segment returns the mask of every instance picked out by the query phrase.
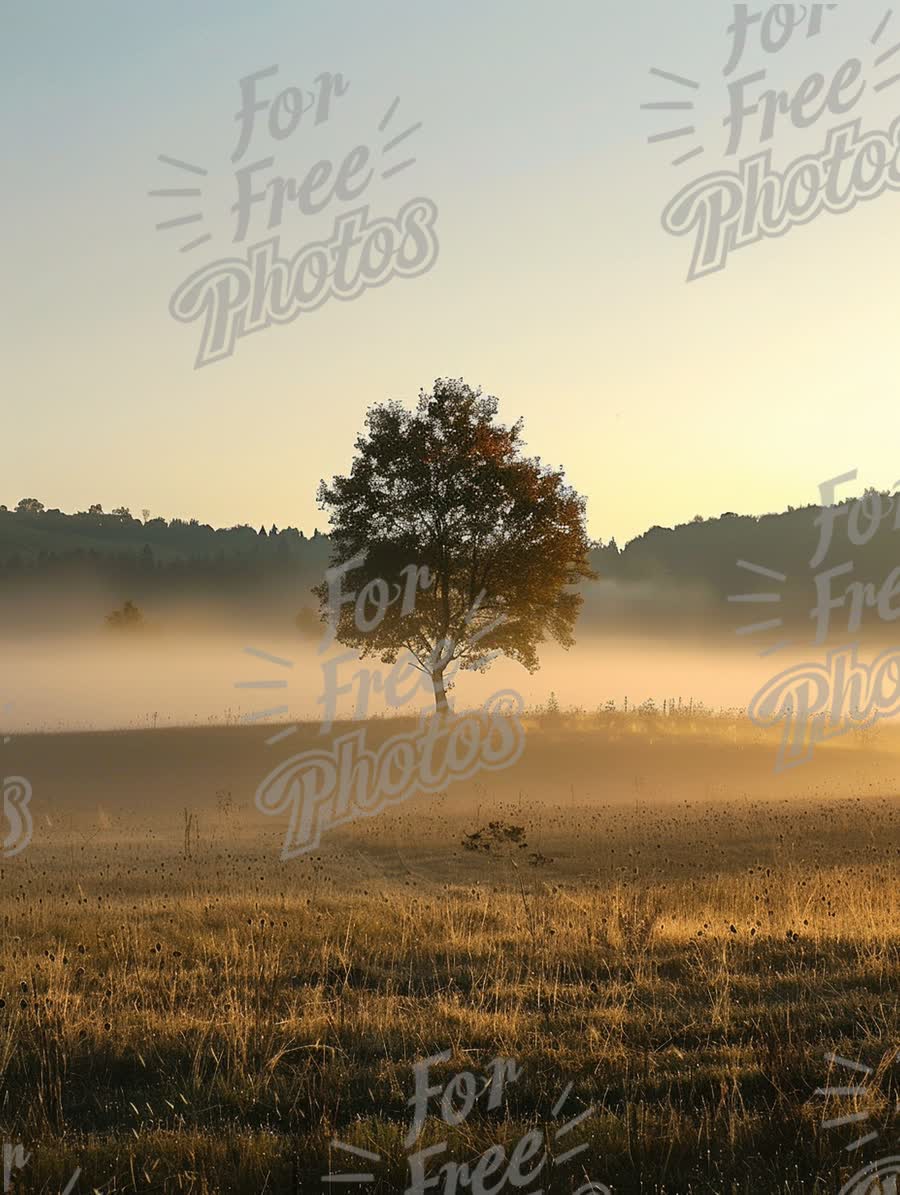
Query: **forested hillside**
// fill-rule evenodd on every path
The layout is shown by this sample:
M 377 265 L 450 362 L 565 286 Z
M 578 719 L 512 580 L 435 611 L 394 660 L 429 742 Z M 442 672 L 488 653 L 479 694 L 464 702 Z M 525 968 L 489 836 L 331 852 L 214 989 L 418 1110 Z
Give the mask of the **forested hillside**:
M 37 499 L 23 499 L 13 511 L 0 506 L 0 614 L 7 629 L 24 625 L 100 627 L 110 609 L 129 599 L 138 603 L 151 620 L 212 624 L 252 618 L 283 624 L 314 603 L 309 589 L 320 581 L 330 558 L 330 540 L 317 530 L 309 537 L 296 528 L 215 527 L 192 520 L 137 517 L 123 507 L 107 513 L 98 506 L 73 514 L 45 509 Z M 661 635 L 732 630 L 747 613 L 727 601 L 728 595 L 776 589 L 780 600 L 778 613 L 787 622 L 808 623 L 815 596 L 814 573 L 852 559 L 853 579 L 880 586 L 896 566 L 900 533 L 893 530 L 892 498 L 883 495 L 883 524 L 862 547 L 848 543 L 846 517 L 838 518 L 828 557 L 814 569 L 810 566 L 818 545 L 817 506 L 757 517 L 727 513 L 670 528 L 654 527 L 621 548 L 613 541 L 596 543 L 591 558 L 600 580 L 585 585 L 581 628 L 637 630 Z M 786 583 L 767 582 L 737 567 L 740 559 L 786 575 Z

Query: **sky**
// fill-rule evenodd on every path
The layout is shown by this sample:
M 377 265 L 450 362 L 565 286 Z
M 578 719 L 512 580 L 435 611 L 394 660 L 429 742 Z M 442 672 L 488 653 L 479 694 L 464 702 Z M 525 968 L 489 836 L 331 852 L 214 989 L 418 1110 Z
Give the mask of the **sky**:
M 894 191 L 731 253 L 724 270 L 687 282 L 693 239 L 664 231 L 661 214 L 675 193 L 703 175 L 770 147 L 776 168 L 823 149 L 829 130 L 859 115 L 864 129 L 887 129 L 900 112 L 899 57 L 874 62 L 900 42 L 900 13 L 872 40 L 888 8 L 865 0 L 821 11 L 821 33 L 799 25 L 781 50 L 767 52 L 755 24 L 733 78 L 765 68 L 765 87 L 797 89 L 812 71 L 831 79 L 848 57 L 860 55 L 868 85 L 854 109 L 797 128 L 783 115 L 763 146 L 759 113 L 749 116 L 739 155 L 725 156 L 731 7 L 720 0 L 538 3 L 522 0 L 355 4 L 339 0 L 296 0 L 250 5 L 229 0 L 63 3 L 1 1 L 0 58 L 4 141 L 11 172 L 0 199 L 4 252 L 2 388 L 7 432 L 0 503 L 31 496 L 70 512 L 95 503 L 227 526 L 240 523 L 327 528 L 314 496 L 319 479 L 347 471 L 368 405 L 394 398 L 409 404 L 439 376 L 460 377 L 498 396 L 504 421 L 524 417 L 528 451 L 558 467 L 587 499 L 590 534 L 621 543 L 648 528 L 731 511 L 756 513 L 815 503 L 822 481 L 858 468 L 861 484 L 892 489 L 900 470 L 891 429 L 897 425 L 895 304 L 900 196 Z M 232 354 L 195 369 L 202 324 L 173 319 L 168 306 L 188 276 L 277 235 L 284 258 L 333 235 L 336 219 L 366 204 L 370 220 L 393 218 L 414 198 L 434 204 L 437 248 L 431 268 L 415 277 L 388 277 L 351 300 L 336 298 L 236 340 Z M 267 229 L 265 204 L 252 204 L 246 238 L 235 242 L 236 169 L 275 158 L 248 176 L 258 187 L 278 176 L 301 180 L 322 160 L 333 163 L 325 197 L 342 161 L 358 145 L 370 146 L 373 177 L 356 198 L 332 193 L 317 213 L 287 203 L 280 224 Z M 284 123 L 297 93 L 309 98 L 324 72 L 349 84 L 317 125 L 312 106 L 285 137 L 273 137 L 268 121 L 277 95 Z M 275 66 L 255 83 L 260 103 L 249 145 L 236 163 L 242 79 Z M 694 135 L 650 143 L 648 138 L 691 121 Z M 695 102 L 694 110 L 645 110 L 642 103 Z M 155 227 L 195 211 L 203 217 L 187 226 Z M 677 167 L 671 161 L 702 143 L 706 152 Z M 178 188 L 202 192 L 191 198 L 148 194 Z M 159 155 L 206 170 L 203 175 L 160 160 Z M 652 67 L 700 86 L 651 75 Z

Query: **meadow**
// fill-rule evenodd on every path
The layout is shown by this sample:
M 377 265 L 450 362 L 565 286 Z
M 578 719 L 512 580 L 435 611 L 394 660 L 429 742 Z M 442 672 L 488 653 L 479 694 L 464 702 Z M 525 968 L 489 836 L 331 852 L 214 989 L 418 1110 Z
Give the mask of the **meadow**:
M 203 728 L 22 736 L 16 741 L 23 771 L 34 783 L 35 840 L 23 854 L 0 865 L 0 1141 L 22 1144 L 30 1159 L 11 1173 L 11 1191 L 61 1192 L 78 1166 L 77 1192 L 281 1193 L 335 1189 L 322 1178 L 370 1171 L 372 1180 L 336 1184 L 342 1190 L 401 1192 L 408 1188 L 410 1151 L 447 1141 L 445 1159 L 474 1162 L 491 1146 L 513 1147 L 535 1125 L 545 1132 L 549 1161 L 527 1191 L 574 1192 L 590 1179 L 621 1195 L 834 1192 L 867 1161 L 900 1150 L 897 1068 L 900 974 L 898 744 L 893 731 L 852 736 L 820 750 L 806 767 L 774 775 L 775 740 L 736 717 L 662 717 L 646 712 L 564 715 L 553 710 L 529 719 L 526 752 L 515 768 L 401 805 L 327 835 L 316 853 L 281 861 L 282 823 L 254 809 L 252 791 L 272 763 L 261 747 L 261 728 Z M 457 1126 L 442 1124 L 436 1098 L 419 1142 L 407 1145 L 416 1061 L 448 1051 L 429 1073 L 442 1083 L 467 1070 L 485 1076 L 494 1058 L 515 1059 L 520 1071 L 497 1109 L 480 1100 Z M 828 1085 L 860 1088 L 852 1095 L 816 1095 Z M 290 746 L 299 751 L 317 736 L 311 725 Z M 370 722 L 375 738 L 406 723 Z M 870 1067 L 860 1073 L 826 1055 Z

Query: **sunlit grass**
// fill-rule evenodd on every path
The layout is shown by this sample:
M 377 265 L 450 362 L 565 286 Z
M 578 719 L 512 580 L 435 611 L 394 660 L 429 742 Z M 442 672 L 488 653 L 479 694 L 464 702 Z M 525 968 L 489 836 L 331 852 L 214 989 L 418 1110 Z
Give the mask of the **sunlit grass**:
M 823 1131 L 824 1107 L 814 1090 L 829 1081 L 828 1051 L 867 1063 L 876 1072 L 865 1096 L 832 1101 L 828 1114 L 866 1110 L 886 1149 L 896 1132 L 900 912 L 897 884 L 900 808 L 895 797 L 791 800 L 728 799 L 606 801 L 574 795 L 561 775 L 557 790 L 498 798 L 485 783 L 395 808 L 327 837 L 320 852 L 283 864 L 278 856 L 279 829 L 241 800 L 210 793 L 189 858 L 177 817 L 161 810 L 151 843 L 122 815 L 106 816 L 91 833 L 61 834 L 2 867 L 3 934 L 0 943 L 2 1139 L 23 1142 L 33 1157 L 18 1190 L 58 1192 L 78 1165 L 84 1186 L 106 1191 L 287 1192 L 347 1166 L 329 1144 L 335 1136 L 379 1153 L 378 1191 L 402 1192 L 413 1061 L 450 1048 L 445 1075 L 512 1055 L 524 1067 L 502 1117 L 474 1116 L 448 1135 L 454 1157 L 471 1157 L 543 1120 L 570 1079 L 572 1111 L 595 1106 L 584 1126 L 584 1174 L 623 1192 L 833 1191 L 880 1146 L 847 1155 L 855 1126 Z M 620 712 L 540 715 L 531 727 L 532 762 L 561 741 L 566 749 L 634 735 L 636 769 L 651 735 L 720 736 L 719 722 Z M 490 819 L 523 829 L 475 851 L 463 844 Z M 571 1173 L 545 1185 L 547 1192 L 576 1190 Z M 738 778 L 742 747 L 731 745 Z

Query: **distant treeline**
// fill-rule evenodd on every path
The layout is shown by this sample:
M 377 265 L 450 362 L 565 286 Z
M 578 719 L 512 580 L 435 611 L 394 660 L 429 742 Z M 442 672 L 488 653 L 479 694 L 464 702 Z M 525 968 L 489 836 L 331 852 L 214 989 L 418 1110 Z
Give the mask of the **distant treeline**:
M 128 554 L 139 555 L 145 562 L 164 563 L 193 560 L 254 559 L 264 556 L 270 559 L 309 559 L 309 552 L 328 554 L 328 539 L 316 531 L 309 540 L 296 528 L 261 527 L 257 530 L 245 524 L 218 530 L 197 520 L 150 518 L 148 510 L 143 518 L 135 517 L 128 508 L 120 507 L 106 514 L 100 505 L 92 505 L 87 512 L 66 514 L 57 509 L 47 510 L 37 499 L 23 499 L 12 512 L 0 505 L 0 564 L 35 563 L 53 556 L 67 556 L 76 552 L 104 556 Z
M 321 580 L 330 558 L 330 539 L 317 531 L 309 538 L 296 528 L 235 526 L 223 530 L 192 520 L 135 517 L 126 507 L 106 513 L 98 505 L 76 515 L 45 509 L 39 501 L 25 498 L 13 511 L 0 506 L 0 615 L 7 626 L 29 624 L 72 626 L 101 625 L 109 610 L 127 600 L 136 601 L 151 619 L 226 622 L 253 617 L 279 623 L 316 604 L 309 590 Z M 900 539 L 889 516 L 864 547 L 849 544 L 846 518 L 838 518 L 829 554 L 814 570 L 810 565 L 819 541 L 816 506 L 756 517 L 730 513 L 669 528 L 655 526 L 620 549 L 614 540 L 595 543 L 591 559 L 600 581 L 585 585 L 581 628 L 643 631 L 653 633 L 708 632 L 711 627 L 732 631 L 737 625 L 779 616 L 787 623 L 807 625 L 816 599 L 814 573 L 850 561 L 854 571 L 833 584 L 839 593 L 852 581 L 870 582 L 878 589 L 898 564 Z M 776 591 L 780 602 L 761 606 L 729 604 L 728 595 Z M 787 576 L 784 583 L 737 567 L 741 560 Z
M 136 517 L 125 507 L 106 513 L 98 505 L 73 515 L 46 509 L 36 499 L 25 499 L 12 511 L 0 506 L 0 617 L 6 626 L 36 625 L 81 628 L 102 625 L 110 610 L 128 600 L 136 602 L 151 620 L 214 624 L 261 616 L 278 624 L 292 618 L 305 606 L 315 605 L 309 589 L 320 581 L 330 559 L 330 540 L 316 531 L 310 538 L 295 528 L 237 526 L 220 530 L 194 520 Z

